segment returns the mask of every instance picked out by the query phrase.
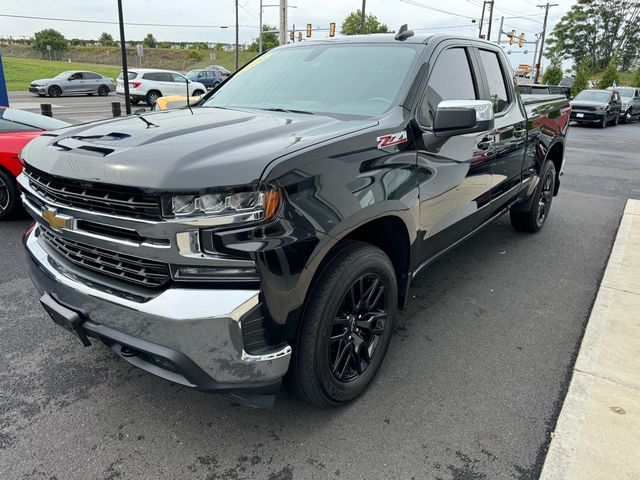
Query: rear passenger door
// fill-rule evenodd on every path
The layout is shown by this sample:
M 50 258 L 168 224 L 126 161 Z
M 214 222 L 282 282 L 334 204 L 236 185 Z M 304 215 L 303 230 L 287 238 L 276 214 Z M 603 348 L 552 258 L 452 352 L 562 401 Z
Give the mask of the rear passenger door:
M 440 102 L 448 100 L 477 100 L 481 98 L 483 90 L 479 74 L 479 67 L 469 44 L 457 42 L 442 42 L 434 52 L 428 62 L 430 66 L 425 85 L 421 88 L 416 118 L 422 132 L 421 138 L 417 140 L 417 168 L 419 185 L 420 251 L 421 262 L 425 262 L 470 233 L 491 217 L 490 202 L 491 174 L 490 162 L 493 155 L 493 132 L 489 131 L 443 137 L 435 134 L 432 130 L 435 113 Z
M 83 72 L 83 78 L 85 89 L 85 93 L 97 93 L 97 91 L 101 81 L 101 76 L 97 74 L 90 72 Z
M 494 106 L 495 120 L 494 140 L 495 154 L 491 161 L 491 198 L 494 210 L 502 209 L 510 203 L 518 194 L 521 182 L 527 136 L 526 112 L 517 97 L 515 80 L 500 48 L 485 44 L 481 44 L 474 49 L 479 64 L 483 73 L 484 81 L 484 90 L 481 98 L 492 102 Z

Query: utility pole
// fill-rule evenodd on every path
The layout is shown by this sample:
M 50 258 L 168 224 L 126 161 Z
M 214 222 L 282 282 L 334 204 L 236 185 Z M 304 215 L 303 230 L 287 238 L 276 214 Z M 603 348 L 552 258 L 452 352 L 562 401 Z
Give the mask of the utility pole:
M 364 34 L 365 32 L 365 14 L 366 0 L 362 0 L 361 22 L 360 27 L 360 34 Z
M 482 32 L 484 20 L 485 10 L 486 5 L 486 1 L 483 2 L 483 3 L 481 19 L 480 18 L 479 34 L 479 38 L 482 38 Z
M 280 22 L 279 37 L 279 41 L 280 45 L 285 45 L 287 42 L 286 38 L 288 26 L 287 13 L 288 10 L 287 5 L 287 0 L 280 0 Z
M 545 8 L 545 14 L 543 24 L 543 30 L 541 34 L 539 51 L 538 52 L 538 57 L 536 66 L 535 75 L 533 81 L 534 84 L 538 82 L 540 71 L 541 64 L 541 60 L 543 55 L 544 47 L 544 43 L 546 32 L 547 23 L 549 8 L 554 6 L 558 6 L 560 4 L 551 4 L 548 2 L 544 5 L 536 5 L 540 8 Z
M 503 28 L 504 16 L 502 16 L 501 19 L 500 24 L 500 28 L 499 30 L 497 44 L 500 45 L 501 37 L 503 33 Z
M 486 40 L 490 42 L 491 34 L 492 22 L 493 12 L 493 8 L 494 0 L 491 0 L 486 2 L 489 6 L 489 20 L 487 36 Z
M 234 71 L 237 71 L 239 66 L 239 31 L 238 0 L 235 0 L 235 41 L 234 64 Z
M 127 61 L 125 39 L 123 15 L 122 4 L 122 0 L 118 0 L 118 14 L 119 20 L 120 40 L 122 60 L 122 71 L 124 87 L 125 105 L 125 110 L 127 115 L 131 115 L 131 104 L 129 94 L 129 89 Z
M 263 23 L 262 21 L 263 11 L 263 7 L 262 0 L 260 0 L 260 5 L 259 22 L 260 26 L 259 37 L 259 53 L 262 53 L 262 27 Z

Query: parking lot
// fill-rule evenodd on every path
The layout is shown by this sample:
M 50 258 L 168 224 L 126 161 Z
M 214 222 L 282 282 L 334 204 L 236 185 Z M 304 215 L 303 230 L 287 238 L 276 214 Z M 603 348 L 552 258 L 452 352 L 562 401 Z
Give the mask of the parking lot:
M 283 391 L 272 409 L 264 411 L 235 406 L 223 397 L 203 394 L 157 379 L 116 359 L 106 348 L 97 345 L 86 349 L 46 317 L 28 277 L 20 237 L 30 221 L 26 218 L 1 224 L 0 299 L 0 479 L 114 479 L 118 478 L 275 479 L 310 478 L 365 479 L 458 479 L 537 478 L 568 383 L 571 368 L 627 197 L 640 199 L 640 123 L 604 129 L 574 127 L 570 128 L 565 173 L 546 228 L 537 235 L 515 233 L 504 217 L 439 261 L 415 281 L 408 310 L 402 314 L 386 361 L 371 388 L 356 402 L 340 409 L 324 411 L 305 406 Z M 109 112 L 110 98 L 55 98 L 54 115 L 77 122 L 93 120 L 99 106 Z M 13 96 L 14 107 L 40 103 L 39 99 Z

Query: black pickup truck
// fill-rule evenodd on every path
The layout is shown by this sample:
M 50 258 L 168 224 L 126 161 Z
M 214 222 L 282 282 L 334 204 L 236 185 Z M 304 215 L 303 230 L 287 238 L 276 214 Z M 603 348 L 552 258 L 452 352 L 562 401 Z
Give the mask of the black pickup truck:
M 565 97 L 535 96 L 523 102 L 503 51 L 494 44 L 469 38 L 415 35 L 403 28 L 397 35 L 357 36 L 282 46 L 257 57 L 191 108 L 113 119 L 47 133 L 30 143 L 23 151 L 24 173 L 19 177 L 25 206 L 37 221 L 24 237 L 33 279 L 47 313 L 86 345 L 99 340 L 125 361 L 175 383 L 222 394 L 255 406 L 268 405 L 285 377 L 303 400 L 326 407 L 351 401 L 366 389 L 383 362 L 398 311 L 406 307 L 411 281 L 434 260 L 507 211 L 515 229 L 534 233 L 543 227 L 559 187 L 570 108 Z

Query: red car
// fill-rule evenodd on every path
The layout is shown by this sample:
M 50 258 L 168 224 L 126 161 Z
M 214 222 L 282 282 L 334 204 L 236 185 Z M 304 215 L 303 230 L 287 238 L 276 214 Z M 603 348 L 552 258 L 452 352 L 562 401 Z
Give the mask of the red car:
M 37 114 L 6 107 L 0 107 L 0 220 L 4 220 L 12 215 L 20 205 L 20 197 L 16 184 L 16 177 L 22 172 L 22 165 L 17 155 L 29 141 L 47 131 L 70 126 L 65 122 Z

